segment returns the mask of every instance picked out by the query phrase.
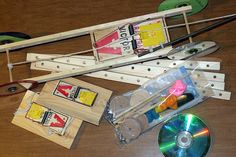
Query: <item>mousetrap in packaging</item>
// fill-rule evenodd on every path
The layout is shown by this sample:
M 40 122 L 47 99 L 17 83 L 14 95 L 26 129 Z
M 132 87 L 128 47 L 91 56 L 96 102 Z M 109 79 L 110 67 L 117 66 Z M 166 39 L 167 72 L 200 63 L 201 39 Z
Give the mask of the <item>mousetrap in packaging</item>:
M 111 99 L 107 113 L 107 118 L 115 127 L 116 134 L 119 139 L 120 143 L 128 143 L 133 140 L 138 138 L 142 134 L 156 125 L 160 123 L 174 115 L 186 109 L 194 106 L 201 102 L 212 94 L 212 91 L 206 87 L 202 92 L 197 89 L 192 81 L 190 73 L 183 66 L 177 69 L 173 69 L 155 78 L 144 83 L 141 87 L 136 90 L 126 93 L 122 95 L 116 96 Z

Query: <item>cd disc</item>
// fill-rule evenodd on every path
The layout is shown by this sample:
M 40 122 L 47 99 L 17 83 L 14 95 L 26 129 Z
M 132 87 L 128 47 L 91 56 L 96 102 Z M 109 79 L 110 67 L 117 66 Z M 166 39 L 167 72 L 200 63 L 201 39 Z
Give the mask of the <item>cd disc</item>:
M 192 7 L 192 12 L 186 14 L 188 15 L 192 15 L 197 13 L 201 11 L 207 6 L 208 2 L 208 0 L 164 0 L 166 1 L 162 2 L 158 8 L 158 11 L 163 11 L 172 9 L 181 7 L 191 5 Z M 181 16 L 176 16 L 179 17 Z
M 211 144 L 211 138 L 209 130 L 205 123 L 199 118 L 197 116 L 190 114 L 181 114 L 172 118 L 165 123 L 162 127 L 159 134 L 158 139 L 159 146 L 160 150 L 163 154 L 166 157 L 202 157 L 206 156 Z

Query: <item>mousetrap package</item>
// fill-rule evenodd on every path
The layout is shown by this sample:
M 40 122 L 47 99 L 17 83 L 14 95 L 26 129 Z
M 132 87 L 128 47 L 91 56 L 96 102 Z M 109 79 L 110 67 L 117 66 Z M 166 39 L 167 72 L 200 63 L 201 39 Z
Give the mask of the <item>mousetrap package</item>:
M 115 126 L 116 135 L 121 143 L 128 143 L 133 140 L 138 138 L 142 134 L 156 125 L 160 123 L 183 110 L 191 107 L 203 101 L 207 96 L 208 98 L 211 93 L 210 89 L 204 88 L 206 89 L 200 91 L 194 84 L 191 78 L 191 74 L 182 65 L 182 67 L 168 71 L 162 75 L 160 75 L 155 78 L 144 83 L 141 87 L 136 90 L 117 96 L 113 97 L 109 103 L 109 105 L 106 116 L 109 122 L 110 122 Z

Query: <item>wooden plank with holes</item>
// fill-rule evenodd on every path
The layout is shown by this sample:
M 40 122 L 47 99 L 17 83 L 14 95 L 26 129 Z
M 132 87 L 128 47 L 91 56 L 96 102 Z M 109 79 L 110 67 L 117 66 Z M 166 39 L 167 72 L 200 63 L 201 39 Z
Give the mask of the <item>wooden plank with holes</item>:
M 89 122 L 93 124 L 98 125 L 102 116 L 106 106 L 112 94 L 112 91 L 103 88 L 83 81 L 72 78 L 68 78 L 61 80 L 62 81 L 70 84 L 76 86 L 88 89 L 92 91 L 97 93 L 96 99 L 95 100 L 92 107 L 88 106 L 87 106 L 80 103 L 63 98 L 53 94 L 54 91 L 58 84 L 60 80 L 53 81 L 49 82 L 46 83 L 41 92 L 37 100 L 36 99 L 36 103 L 41 104 L 47 107 L 64 113 L 80 119 Z
M 161 74 L 170 69 L 171 68 L 166 67 L 162 67 L 150 66 L 139 64 L 133 64 L 135 65 L 130 65 L 112 69 L 107 71 L 118 73 L 130 75 L 146 77 L 152 78 L 156 76 Z M 32 63 L 31 65 L 31 69 L 35 69 L 39 68 L 50 71 L 63 71 L 70 70 L 72 71 L 80 69 L 81 67 L 79 66 L 68 64 L 56 62 L 46 61 L 39 61 L 41 62 Z M 210 81 L 219 82 L 224 82 L 225 76 L 224 74 L 220 73 L 211 72 L 207 72 L 195 70 L 193 74 L 192 75 L 193 78 L 197 80 L 198 79 L 203 80 L 203 78 Z M 96 74 L 99 74 L 99 72 L 96 72 Z M 192 71 L 190 70 L 189 70 L 190 72 Z
M 82 120 L 78 119 L 79 118 L 74 118 L 68 127 L 64 135 L 62 136 L 55 134 L 49 134 L 48 129 L 42 125 L 32 121 L 32 120 L 26 118 L 26 113 L 28 112 L 19 112 L 21 113 L 16 113 L 12 121 L 12 125 L 13 124 L 20 127 L 25 129 L 33 133 L 49 140 L 66 148 L 70 149 L 82 124 Z M 27 109 L 27 103 L 33 99 L 33 101 L 37 99 L 39 95 L 31 91 L 27 91 L 18 109 L 19 110 L 23 110 L 23 111 Z
M 220 62 L 218 61 L 205 61 L 185 60 L 176 60 L 160 59 L 156 59 L 156 60 L 144 62 L 141 64 L 148 66 L 164 67 L 175 68 L 180 66 L 184 66 L 188 69 L 193 69 L 197 67 L 198 70 L 220 70 Z M 64 64 L 83 66 L 94 65 L 95 63 L 94 57 L 92 56 L 87 56 L 75 55 L 77 56 L 66 57 L 54 59 L 53 61 L 61 63 L 66 63 Z M 39 59 L 45 59 L 54 57 L 59 55 L 51 54 L 42 54 L 32 53 L 28 53 L 27 56 L 27 61 L 29 61 Z
M 128 74 L 118 73 L 107 71 L 98 71 L 100 72 L 89 73 L 91 74 L 86 74 L 87 76 L 105 79 L 110 80 L 127 83 L 139 85 L 141 85 L 145 82 L 149 80 L 151 78 L 140 76 L 136 76 Z M 223 91 L 225 86 L 225 84 L 224 82 L 212 81 L 208 80 L 208 82 L 203 82 L 200 80 L 196 78 L 196 82 L 194 78 L 193 80 L 196 86 L 207 87 L 209 87 L 213 89 L 213 94 L 211 97 L 219 99 L 228 100 L 230 100 L 231 92 L 225 91 Z M 49 69 L 44 69 L 40 67 L 35 66 L 35 64 L 32 65 L 33 69 L 39 70 L 54 71 L 53 68 L 47 67 Z M 212 73 L 208 72 L 213 76 L 222 76 L 217 73 Z M 200 70 L 200 74 L 203 75 L 203 73 L 207 73 L 205 72 L 201 72 Z M 197 72 L 196 70 L 195 72 Z
M 87 74 L 93 72 L 102 71 L 100 70 L 105 70 L 118 67 L 139 63 L 156 59 L 161 56 L 165 55 L 173 48 L 169 47 L 165 47 L 167 48 L 164 48 L 155 52 L 151 53 L 141 57 L 139 57 L 135 55 L 133 55 L 122 57 L 104 62 L 99 63 L 94 65 L 83 67 L 77 70 L 71 71 L 65 71 L 57 73 L 54 73 L 37 77 L 24 79 L 25 80 L 31 80 L 36 81 L 39 83 L 44 83 L 44 82 L 56 80 L 70 77 L 74 76 Z M 22 84 L 25 88 L 29 88 L 29 87 Z
M 195 68 L 203 70 L 220 70 L 220 62 L 216 61 L 204 61 L 188 60 L 172 60 L 162 59 L 158 59 L 160 60 L 155 60 L 142 63 L 145 65 L 158 66 L 174 68 L 181 66 L 185 66 L 188 69 L 193 69 Z

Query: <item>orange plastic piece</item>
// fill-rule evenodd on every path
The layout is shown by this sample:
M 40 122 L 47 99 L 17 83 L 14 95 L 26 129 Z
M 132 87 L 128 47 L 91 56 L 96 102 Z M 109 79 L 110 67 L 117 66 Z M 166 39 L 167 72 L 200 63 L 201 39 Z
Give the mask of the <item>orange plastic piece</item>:
M 163 100 L 160 100 L 164 102 L 163 103 L 156 107 L 155 110 L 158 114 L 159 113 L 167 109 L 167 108 L 176 109 L 178 108 L 177 101 L 177 97 L 174 95 L 169 95 L 169 96 L 161 98 Z

